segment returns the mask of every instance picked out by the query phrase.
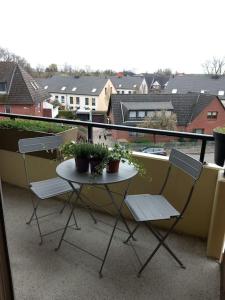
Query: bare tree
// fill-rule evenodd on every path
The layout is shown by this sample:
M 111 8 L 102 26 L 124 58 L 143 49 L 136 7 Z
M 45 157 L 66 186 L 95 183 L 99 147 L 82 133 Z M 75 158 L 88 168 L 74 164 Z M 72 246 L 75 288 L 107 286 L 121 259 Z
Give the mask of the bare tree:
M 215 57 L 214 56 L 212 60 L 208 60 L 202 65 L 204 69 L 206 74 L 209 74 L 216 77 L 217 79 L 220 75 L 224 74 L 225 68 L 225 57 L 219 58 Z
M 27 72 L 32 73 L 32 69 L 30 65 L 26 60 L 26 59 L 15 54 L 9 51 L 8 49 L 0 47 L 0 61 L 10 62 L 14 62 L 17 63 L 27 71 Z
M 175 113 L 168 114 L 167 111 L 163 110 L 163 111 L 154 112 L 152 116 L 150 117 L 146 117 L 144 120 L 144 122 L 139 123 L 138 126 L 139 127 L 156 129 L 169 130 L 176 130 L 177 122 L 177 118 Z M 156 137 L 154 134 L 154 143 L 156 143 Z

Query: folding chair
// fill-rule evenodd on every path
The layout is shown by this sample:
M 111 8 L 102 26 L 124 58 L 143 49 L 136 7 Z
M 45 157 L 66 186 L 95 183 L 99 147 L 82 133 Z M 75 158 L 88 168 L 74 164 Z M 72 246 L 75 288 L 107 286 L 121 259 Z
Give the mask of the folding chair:
M 183 215 L 187 208 L 192 196 L 195 185 L 197 181 L 200 176 L 202 168 L 202 163 L 179 151 L 174 149 L 172 149 L 169 159 L 170 164 L 168 170 L 164 183 L 161 190 L 160 194 L 156 195 L 145 194 L 135 195 L 127 195 L 125 199 L 125 203 L 128 208 L 133 216 L 137 224 L 125 242 L 126 244 L 137 230 L 142 221 L 158 240 L 159 242 L 156 248 L 152 252 L 145 262 L 142 265 L 138 273 L 138 278 L 142 272 L 162 245 L 179 264 L 182 268 L 186 268 L 183 264 L 165 242 L 165 241 Z M 169 202 L 163 195 L 163 192 L 167 184 L 168 179 L 171 171 L 172 165 L 180 169 L 185 173 L 189 175 L 192 179 L 192 183 L 188 195 L 181 212 L 178 212 Z M 167 220 L 170 219 L 175 219 L 175 220 L 167 232 L 163 236 L 151 223 L 151 221 L 162 220 Z
M 26 154 L 39 151 L 50 151 L 57 150 L 62 143 L 62 136 L 48 136 L 46 137 L 41 137 L 21 139 L 18 142 L 19 151 L 23 156 L 24 165 L 27 184 L 30 189 L 35 195 L 37 198 L 37 203 L 32 198 L 33 211 L 31 216 L 27 224 L 30 224 L 33 219 L 36 220 L 39 233 L 41 239 L 40 244 L 42 244 L 44 236 L 51 234 L 63 229 L 63 228 L 50 232 L 43 234 L 40 227 L 39 219 L 47 216 L 52 215 L 52 213 L 42 216 L 37 216 L 37 210 L 39 205 L 41 201 L 60 195 L 67 193 L 70 193 L 63 207 L 60 211 L 61 214 L 68 203 L 70 206 L 70 201 L 73 195 L 73 189 L 68 182 L 58 177 L 53 178 L 41 181 L 34 182 L 30 182 L 27 160 L 26 159 Z M 75 216 L 73 216 L 76 227 L 76 229 L 79 229 L 76 220 Z M 79 190 L 80 186 L 79 185 L 74 183 L 74 188 Z

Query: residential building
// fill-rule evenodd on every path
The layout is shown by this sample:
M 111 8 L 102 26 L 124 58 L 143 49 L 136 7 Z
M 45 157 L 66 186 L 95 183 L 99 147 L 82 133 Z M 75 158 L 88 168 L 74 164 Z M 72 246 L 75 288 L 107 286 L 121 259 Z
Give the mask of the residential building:
M 170 76 L 171 75 L 157 74 L 153 74 L 145 73 L 143 75 L 146 81 L 148 88 L 148 93 L 152 93 L 159 92 L 163 90 L 164 90 L 168 83 Z
M 147 94 L 148 92 L 148 87 L 145 78 L 142 76 L 122 76 L 122 74 L 120 73 L 116 76 L 114 76 L 110 77 L 111 80 L 116 89 L 118 95 L 119 94 Z
M 165 89 L 165 93 L 182 94 L 193 92 L 197 93 L 206 94 L 216 95 L 220 97 L 224 98 L 225 94 L 225 77 L 224 75 L 220 76 L 214 76 L 207 74 L 179 74 L 171 76 Z
M 63 76 L 57 75 L 46 79 L 37 79 L 39 83 L 43 86 L 43 88 L 51 94 L 51 100 L 57 100 L 63 108 L 83 113 L 91 110 L 93 111 L 106 112 L 108 109 L 109 100 L 112 93 L 117 93 L 110 79 L 104 77 L 90 76 L 77 77 L 69 76 Z
M 22 67 L 17 64 L 13 62 L 0 62 L 0 112 L 12 113 L 19 114 L 43 116 L 43 102 L 49 99 L 50 97 L 49 93 L 40 86 L 37 81 L 32 78 Z
M 160 94 L 138 95 L 112 95 L 109 110 L 110 119 L 112 123 L 118 125 L 137 126 L 141 127 L 141 122 L 143 122 L 146 117 L 150 117 L 155 113 L 159 114 L 164 110 L 169 117 L 172 113 L 176 114 L 177 120 L 177 130 L 182 131 L 199 133 L 212 134 L 214 128 L 225 125 L 225 109 L 221 101 L 218 96 L 192 93 L 186 94 Z M 138 136 L 138 133 L 130 133 L 120 131 L 122 132 L 117 132 L 115 138 L 125 139 L 129 140 L 132 136 Z

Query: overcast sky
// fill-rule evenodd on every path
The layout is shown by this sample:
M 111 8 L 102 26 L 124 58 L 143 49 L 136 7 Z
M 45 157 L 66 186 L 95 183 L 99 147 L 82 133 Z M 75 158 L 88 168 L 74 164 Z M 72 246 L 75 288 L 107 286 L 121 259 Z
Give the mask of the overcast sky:
M 149 0 L 49 0 L 0 0 L 1 15 L 0 20 L 1 31 L 0 36 L 0 46 L 6 48 L 15 53 L 26 58 L 34 68 L 38 64 L 46 66 L 52 63 L 60 65 L 67 63 L 79 68 L 87 66 L 94 70 L 112 69 L 118 71 L 125 69 L 137 72 L 153 72 L 160 68 L 170 68 L 174 71 L 190 73 L 203 73 L 202 63 L 213 57 L 225 57 L 225 21 L 224 17 L 225 7 L 225 0 L 168 0 L 155 1 Z

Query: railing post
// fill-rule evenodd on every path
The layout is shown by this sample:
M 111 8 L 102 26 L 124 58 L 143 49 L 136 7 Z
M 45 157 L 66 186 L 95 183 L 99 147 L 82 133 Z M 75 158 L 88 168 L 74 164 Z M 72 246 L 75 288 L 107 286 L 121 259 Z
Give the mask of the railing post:
M 203 164 L 204 160 L 206 147 L 207 140 L 204 139 L 203 141 L 202 139 L 202 143 L 200 157 L 200 162 L 202 162 Z
M 88 125 L 88 142 L 93 142 L 93 127 L 90 125 Z

